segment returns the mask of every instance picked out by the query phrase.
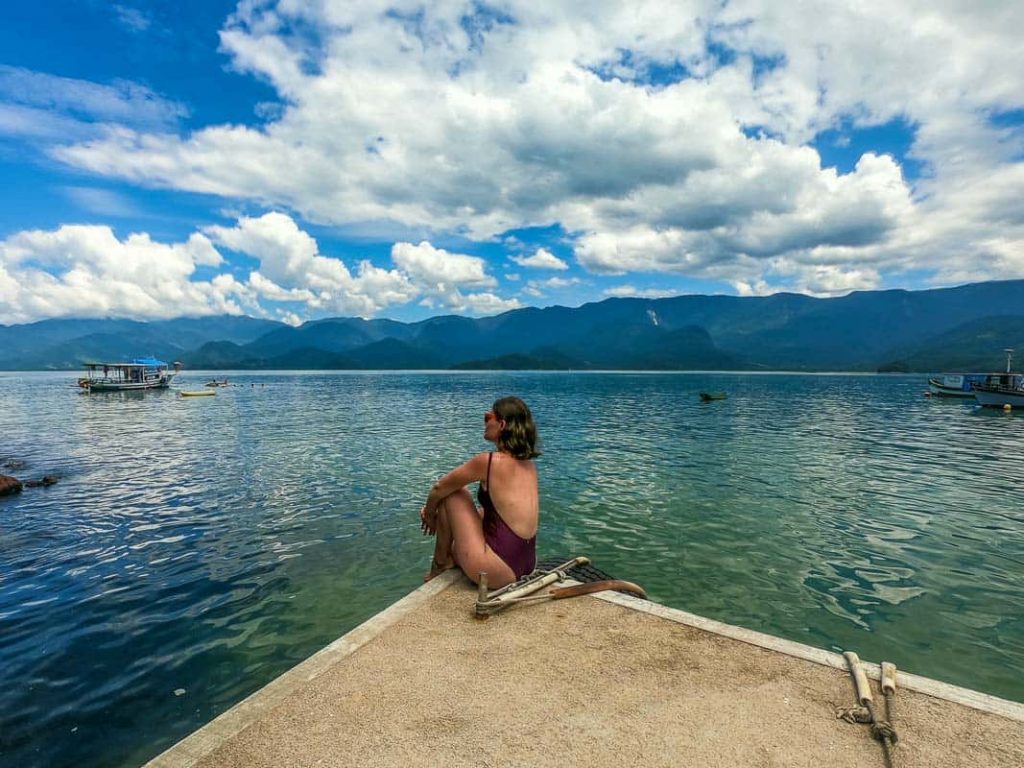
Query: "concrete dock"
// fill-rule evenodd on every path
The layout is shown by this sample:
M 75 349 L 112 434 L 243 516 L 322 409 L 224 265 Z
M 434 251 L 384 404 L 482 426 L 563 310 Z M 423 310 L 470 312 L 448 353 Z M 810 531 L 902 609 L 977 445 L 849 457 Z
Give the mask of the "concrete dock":
M 151 768 L 293 766 L 616 766 L 718 766 L 880 768 L 886 765 L 880 743 L 872 739 L 868 726 L 838 720 L 835 708 L 856 705 L 854 690 L 842 656 L 614 593 L 518 606 L 482 622 L 472 615 L 477 592 L 458 571 L 450 571 L 427 584 L 306 660 L 147 764 Z M 1024 705 L 900 672 L 895 707 L 899 768 L 1019 768 L 1024 765 Z M 873 676 L 877 707 L 884 711 L 877 687 L 877 664 L 866 665 Z

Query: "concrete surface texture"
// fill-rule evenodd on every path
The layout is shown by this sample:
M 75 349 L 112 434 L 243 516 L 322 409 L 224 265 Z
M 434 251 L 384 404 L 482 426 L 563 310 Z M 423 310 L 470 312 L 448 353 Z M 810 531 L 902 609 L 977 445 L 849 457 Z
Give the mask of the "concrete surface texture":
M 849 674 L 591 597 L 520 606 L 481 622 L 471 614 L 475 593 L 466 580 L 446 574 L 414 603 L 348 647 L 315 657 L 274 684 L 152 762 L 151 766 L 253 767 L 262 766 L 588 766 L 595 768 L 628 766 L 878 768 L 885 766 L 881 745 L 872 739 L 867 726 L 838 721 L 834 710 L 856 704 Z M 896 699 L 897 765 L 903 767 L 1019 768 L 1024 765 L 1024 722 L 901 689 Z

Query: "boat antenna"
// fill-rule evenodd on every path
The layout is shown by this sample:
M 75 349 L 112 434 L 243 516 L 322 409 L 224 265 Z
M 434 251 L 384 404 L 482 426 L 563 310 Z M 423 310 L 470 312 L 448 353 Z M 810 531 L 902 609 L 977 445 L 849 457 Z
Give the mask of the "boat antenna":
M 1013 348 L 1005 348 L 1004 351 L 1007 355 L 1007 364 L 1006 373 L 1011 373 L 1011 363 Z

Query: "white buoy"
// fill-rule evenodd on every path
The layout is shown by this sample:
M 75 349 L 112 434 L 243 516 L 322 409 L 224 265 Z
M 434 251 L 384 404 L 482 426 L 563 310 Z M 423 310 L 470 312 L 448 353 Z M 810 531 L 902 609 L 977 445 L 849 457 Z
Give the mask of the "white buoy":
M 1007 403 L 1003 405 L 1003 410 L 1009 413 L 1012 409 L 1012 405 L 1008 403 Z

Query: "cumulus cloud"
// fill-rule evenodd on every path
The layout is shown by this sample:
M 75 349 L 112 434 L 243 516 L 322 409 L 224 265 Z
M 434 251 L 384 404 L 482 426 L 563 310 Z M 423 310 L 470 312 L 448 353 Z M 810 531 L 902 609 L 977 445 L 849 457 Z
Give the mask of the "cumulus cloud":
M 666 272 L 731 283 L 741 292 L 775 284 L 823 294 L 883 282 L 889 274 L 930 272 L 939 283 L 970 272 L 981 277 L 1017 273 L 1024 244 L 1018 184 L 1024 138 L 990 119 L 1024 106 L 1024 81 L 1018 75 L 1024 19 L 1011 1 L 975 7 L 910 0 L 899 4 L 808 1 L 797 10 L 768 0 L 588 3 L 584 14 L 576 4 L 508 1 L 499 12 L 477 2 L 454 0 L 402 13 L 371 3 L 242 3 L 221 31 L 221 46 L 235 70 L 262 78 L 275 87 L 282 107 L 256 126 L 213 126 L 182 134 L 131 121 L 53 150 L 55 157 L 80 168 L 137 182 L 280 205 L 316 223 L 452 233 L 484 242 L 521 228 L 559 226 L 569 235 L 580 266 L 597 273 Z M 848 174 L 824 167 L 810 142 L 826 128 L 878 126 L 896 120 L 913 132 L 912 157 L 928 171 L 911 182 L 893 157 L 866 153 Z M 491 287 L 480 276 L 461 282 L 443 269 L 469 269 L 473 263 L 404 242 L 392 258 L 428 301 L 445 307 L 467 306 L 464 292 Z M 362 296 L 346 282 L 360 279 L 312 257 L 310 291 Z M 24 96 L 6 120 L 27 130 L 41 99 Z M 287 290 L 289 266 L 272 258 L 263 275 Z M 139 104 L 130 92 L 110 104 Z
M 426 306 L 454 311 L 467 311 L 474 314 L 491 314 L 522 306 L 517 300 L 500 298 L 492 292 L 468 293 L 464 291 L 492 287 L 497 284 L 496 279 L 486 273 L 486 262 L 481 258 L 469 255 L 452 253 L 423 241 L 417 245 L 401 242 L 392 247 L 392 260 L 399 269 L 405 272 L 424 294 Z
M 213 241 L 235 251 L 254 257 L 260 261 L 260 270 L 269 279 L 283 286 L 296 286 L 300 281 L 315 289 L 338 289 L 352 279 L 348 270 L 340 260 L 319 255 L 317 242 L 307 233 L 300 229 L 293 219 L 284 214 L 272 212 L 257 218 L 241 217 L 235 227 L 211 226 L 204 231 Z
M 361 258 L 351 271 L 341 258 L 322 254 L 316 240 L 285 214 L 272 212 L 259 217 L 240 217 L 234 226 L 210 226 L 179 243 L 162 243 L 141 232 L 119 239 L 110 227 L 66 225 L 52 231 L 23 231 L 0 242 L 0 323 L 20 323 L 49 317 L 126 316 L 150 319 L 221 313 L 275 316 L 293 324 L 304 315 L 344 315 L 373 316 L 388 308 L 419 300 L 446 310 L 474 314 L 493 314 L 522 306 L 518 299 L 502 297 L 493 290 L 498 281 L 486 273 L 482 258 L 440 250 L 427 242 L 395 244 L 390 269 Z M 224 269 L 227 265 L 219 248 L 246 255 L 259 263 L 243 280 L 224 270 L 207 280 L 197 279 L 196 268 Z
M 262 297 L 275 301 L 302 301 L 313 311 L 371 316 L 388 306 L 408 302 L 420 292 L 407 275 L 398 271 L 379 268 L 364 260 L 359 263 L 355 276 L 341 259 L 320 254 L 317 242 L 286 214 L 272 212 L 259 217 L 241 217 L 235 227 L 209 226 L 204 231 L 216 244 L 260 260 L 260 269 L 251 272 L 247 284 Z
M 524 267 L 540 269 L 561 270 L 567 270 L 568 266 L 564 261 L 555 256 L 545 248 L 539 248 L 530 256 L 514 256 L 510 257 L 512 261 Z
M 220 266 L 222 257 L 206 237 L 196 232 L 186 242 L 165 244 L 153 241 L 147 234 L 133 234 L 120 241 L 109 227 L 65 225 L 54 231 L 23 231 L 0 242 L 0 322 L 15 323 L 51 317 L 126 316 L 154 319 L 185 315 L 240 314 L 247 290 L 227 274 L 214 281 L 191 280 L 197 266 Z
M 416 245 L 409 243 L 396 243 L 392 249 L 392 258 L 395 264 L 418 280 L 422 284 L 442 291 L 449 286 L 491 287 L 497 283 L 493 278 L 486 274 L 484 260 L 478 257 L 453 253 L 433 247 L 430 243 L 424 241 Z

